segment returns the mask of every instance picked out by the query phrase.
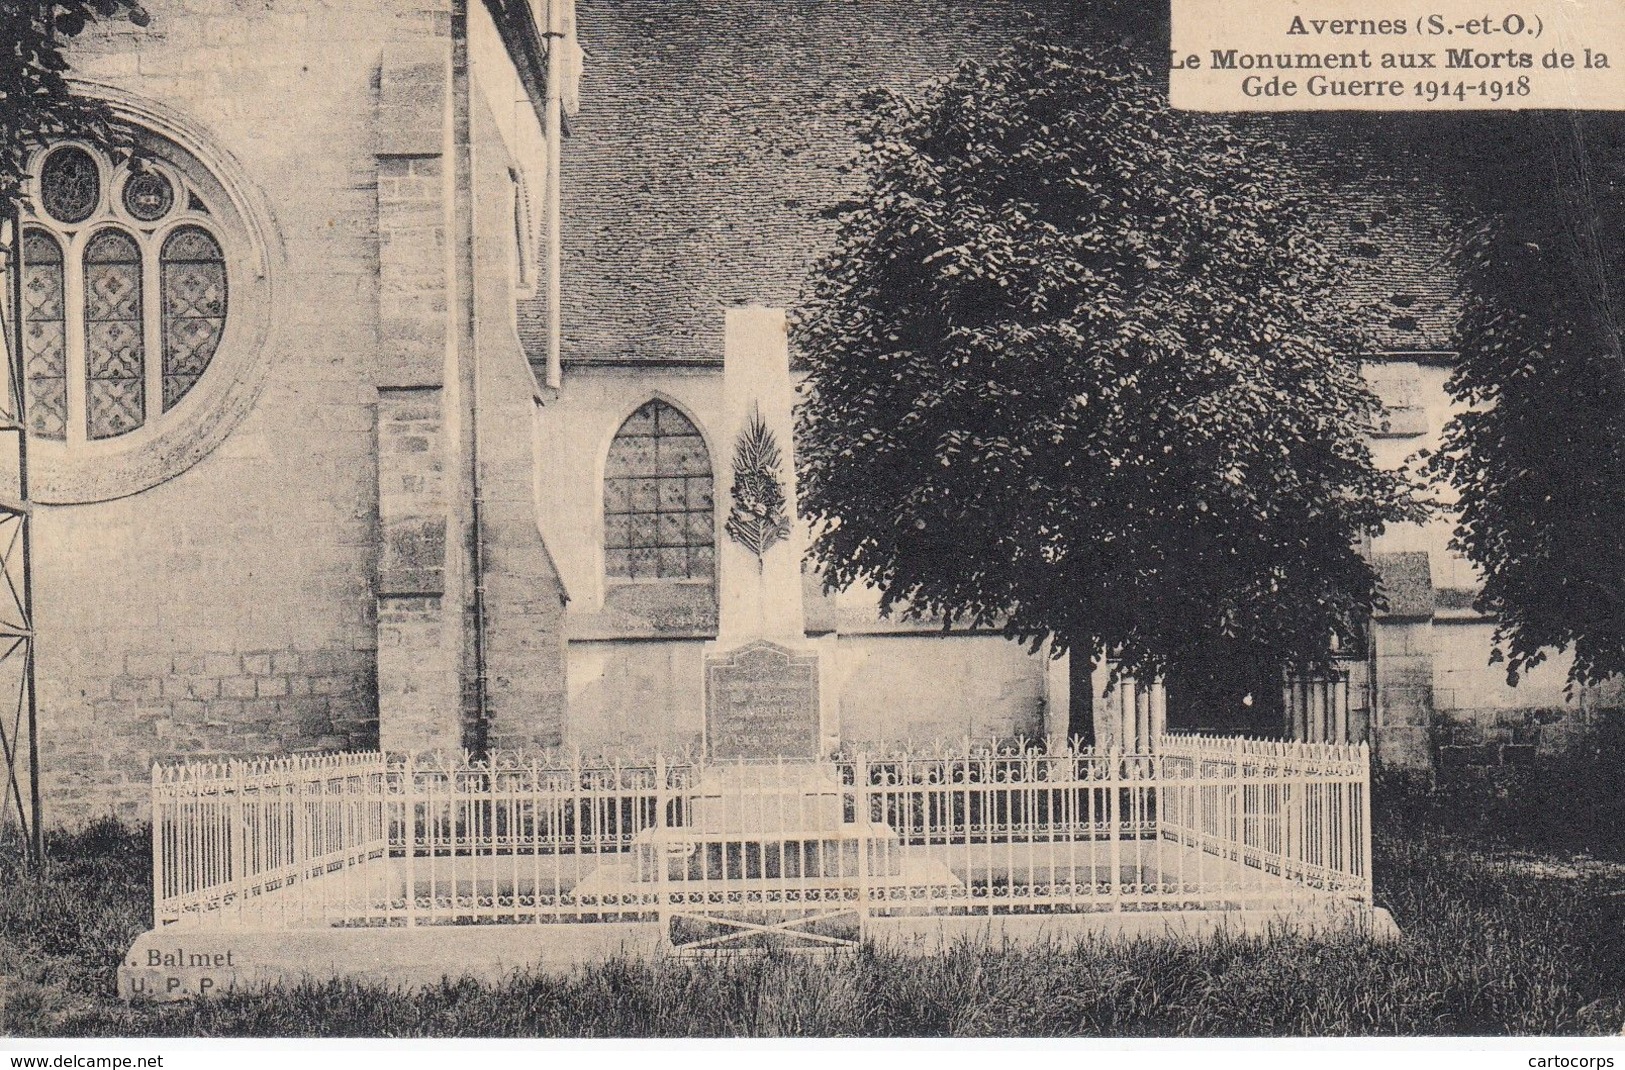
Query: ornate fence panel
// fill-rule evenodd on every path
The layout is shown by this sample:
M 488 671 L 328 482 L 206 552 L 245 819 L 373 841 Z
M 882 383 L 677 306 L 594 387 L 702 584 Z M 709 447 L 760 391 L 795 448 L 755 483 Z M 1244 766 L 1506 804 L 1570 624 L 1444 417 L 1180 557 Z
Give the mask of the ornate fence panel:
M 1145 865 L 1135 846 L 1156 832 L 1155 765 L 1147 755 L 1066 751 L 1057 754 L 1020 749 L 858 758 L 855 763 L 872 820 L 893 829 L 910 862 L 901 880 L 877 888 L 870 905 L 878 911 L 991 912 L 1109 908 L 1143 892 Z
M 162 768 L 154 772 L 154 901 L 156 922 L 278 928 L 659 920 L 677 947 L 725 947 L 774 940 L 809 946 L 851 943 L 875 916 L 1270 908 L 1327 896 L 1369 903 L 1369 762 L 1366 747 L 1161 735 L 1141 753 L 974 746 L 838 756 L 822 762 L 589 761 L 552 755 L 474 761 L 366 754 Z
M 339 755 L 156 767 L 153 774 L 153 875 L 155 924 L 241 917 L 265 910 L 282 910 L 302 897 L 280 893 L 317 884 L 327 888 L 336 877 L 377 862 L 386 856 L 389 843 L 384 818 L 385 760 L 378 754 Z
M 1167 788 L 1160 827 L 1165 838 L 1305 888 L 1342 894 L 1371 901 L 1369 750 L 1361 745 L 1168 736 L 1159 741 Z

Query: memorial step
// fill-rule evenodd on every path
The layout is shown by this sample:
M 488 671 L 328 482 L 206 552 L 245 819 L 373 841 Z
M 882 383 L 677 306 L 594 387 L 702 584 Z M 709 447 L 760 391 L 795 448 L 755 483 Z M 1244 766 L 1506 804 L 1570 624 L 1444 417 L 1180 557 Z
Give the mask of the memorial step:
M 642 834 L 633 842 L 631 878 L 637 883 L 660 880 L 662 858 L 666 881 L 820 880 L 856 883 L 875 877 L 894 875 L 901 871 L 901 843 L 891 828 L 883 824 L 846 825 L 835 829 L 716 833 L 678 827 L 668 828 L 661 837 L 650 831 Z

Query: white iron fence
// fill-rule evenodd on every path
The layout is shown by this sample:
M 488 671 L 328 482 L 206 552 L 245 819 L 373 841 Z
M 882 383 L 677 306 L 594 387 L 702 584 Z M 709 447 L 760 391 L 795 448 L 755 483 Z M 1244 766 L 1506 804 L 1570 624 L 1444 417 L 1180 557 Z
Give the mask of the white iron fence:
M 1370 903 L 1368 752 L 1361 746 L 1162 735 L 1148 753 L 976 748 L 756 764 L 667 761 L 589 763 L 550 757 L 469 762 L 365 754 L 157 768 L 153 778 L 155 924 L 272 928 L 659 920 L 681 946 L 722 945 L 743 934 L 772 930 L 813 943 L 849 943 L 872 916 L 1280 908 L 1327 896 Z

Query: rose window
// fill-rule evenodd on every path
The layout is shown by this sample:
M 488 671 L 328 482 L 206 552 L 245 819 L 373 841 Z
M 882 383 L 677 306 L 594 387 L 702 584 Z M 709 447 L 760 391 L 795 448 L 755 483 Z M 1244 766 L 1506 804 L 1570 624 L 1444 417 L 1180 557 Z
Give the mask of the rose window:
M 226 262 L 206 197 L 165 164 L 142 160 L 117 165 L 91 148 L 69 144 L 48 149 L 39 163 L 22 233 L 23 335 L 29 428 L 36 437 L 70 443 L 115 439 L 150 425 L 155 418 L 181 404 L 209 366 L 225 331 L 229 293 Z

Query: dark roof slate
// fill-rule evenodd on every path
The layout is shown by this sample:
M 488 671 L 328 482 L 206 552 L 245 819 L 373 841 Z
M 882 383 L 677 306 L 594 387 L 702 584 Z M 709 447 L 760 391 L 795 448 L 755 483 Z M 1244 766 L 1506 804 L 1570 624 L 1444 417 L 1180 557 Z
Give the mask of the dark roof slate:
M 746 302 L 793 308 L 808 269 L 831 238 L 821 210 L 852 192 L 856 179 L 846 165 L 853 146 L 847 123 L 857 92 L 879 84 L 907 90 L 947 74 L 958 61 L 987 59 L 1017 36 L 1045 5 L 1004 0 L 681 0 L 579 0 L 579 33 L 588 54 L 581 101 L 563 157 L 563 354 L 566 362 L 707 362 L 721 359 L 723 309 Z M 1328 233 L 1360 267 L 1348 290 L 1382 350 L 1447 350 L 1456 307 L 1442 259 L 1454 225 L 1449 213 L 1418 178 L 1382 173 L 1390 158 L 1372 136 L 1354 148 L 1322 145 L 1313 132 L 1302 138 L 1310 155 L 1324 155 Z M 545 350 L 546 305 L 536 298 L 520 307 L 520 335 L 537 361 Z

